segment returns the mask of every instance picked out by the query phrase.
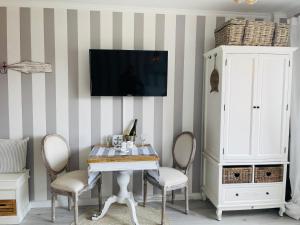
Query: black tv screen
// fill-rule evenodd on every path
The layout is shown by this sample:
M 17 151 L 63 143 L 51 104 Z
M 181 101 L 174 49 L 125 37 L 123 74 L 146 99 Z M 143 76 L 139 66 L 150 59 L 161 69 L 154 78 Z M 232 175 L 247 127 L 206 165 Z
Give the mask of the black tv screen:
M 133 50 L 112 50 L 90 49 L 90 64 L 91 86 L 91 95 L 94 96 L 167 96 L 167 79 L 168 57 L 168 51 L 155 51 Z

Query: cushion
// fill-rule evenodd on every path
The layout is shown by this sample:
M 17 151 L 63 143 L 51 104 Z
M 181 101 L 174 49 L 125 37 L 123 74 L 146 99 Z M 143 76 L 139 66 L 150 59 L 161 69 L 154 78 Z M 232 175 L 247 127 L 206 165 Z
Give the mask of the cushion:
M 88 174 L 87 170 L 76 170 L 74 171 L 65 173 L 58 177 L 51 183 L 51 187 L 55 189 L 69 192 L 76 193 L 77 193 L 83 189 L 88 185 Z
M 160 185 L 168 187 L 173 186 L 184 184 L 188 181 L 188 177 L 183 173 L 176 169 L 167 167 L 160 167 L 159 170 L 159 177 L 158 177 L 153 174 L 152 176 L 152 171 L 150 171 L 147 173 L 158 181 Z
M 0 139 L 0 173 L 14 173 L 23 172 L 26 166 L 27 144 L 29 138 L 24 138 L 26 139 Z

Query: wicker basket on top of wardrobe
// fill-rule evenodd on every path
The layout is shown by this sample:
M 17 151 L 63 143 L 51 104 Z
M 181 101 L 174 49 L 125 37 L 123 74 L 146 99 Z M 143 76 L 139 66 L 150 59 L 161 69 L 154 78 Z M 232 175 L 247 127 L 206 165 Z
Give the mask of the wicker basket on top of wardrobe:
M 246 23 L 243 41 L 243 45 L 254 46 L 272 46 L 275 25 L 273 22 L 259 21 L 247 21 Z
M 288 46 L 289 38 L 289 25 L 284 23 L 278 23 L 280 24 L 276 24 L 275 28 L 273 44 L 275 46 L 279 46 L 284 47 Z
M 216 47 L 220 45 L 241 45 L 242 43 L 246 21 L 247 20 L 239 19 L 231 19 L 223 24 L 223 25 L 215 30 L 215 41 Z

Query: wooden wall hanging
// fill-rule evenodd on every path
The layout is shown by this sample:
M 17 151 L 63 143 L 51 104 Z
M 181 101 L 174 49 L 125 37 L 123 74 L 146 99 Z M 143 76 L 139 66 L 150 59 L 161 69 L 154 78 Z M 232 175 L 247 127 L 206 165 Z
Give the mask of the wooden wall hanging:
M 23 61 L 21 62 L 8 65 L 4 62 L 0 68 L 0 73 L 2 74 L 6 74 L 8 69 L 16 71 L 27 74 L 34 73 L 47 73 L 52 72 L 52 68 L 51 64 L 44 63 L 38 62 L 27 61 Z
M 214 57 L 214 68 L 211 74 L 210 79 L 211 90 L 210 93 L 215 92 L 219 92 L 219 74 L 216 68 L 216 60 L 217 54 L 215 54 Z

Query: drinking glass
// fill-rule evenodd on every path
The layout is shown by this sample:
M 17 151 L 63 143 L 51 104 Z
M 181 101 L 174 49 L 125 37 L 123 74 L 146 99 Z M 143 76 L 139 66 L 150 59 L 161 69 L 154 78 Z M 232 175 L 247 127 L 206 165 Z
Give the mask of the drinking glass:
M 140 136 L 141 144 L 143 147 L 145 145 L 146 139 L 146 135 L 145 134 L 141 134 Z

